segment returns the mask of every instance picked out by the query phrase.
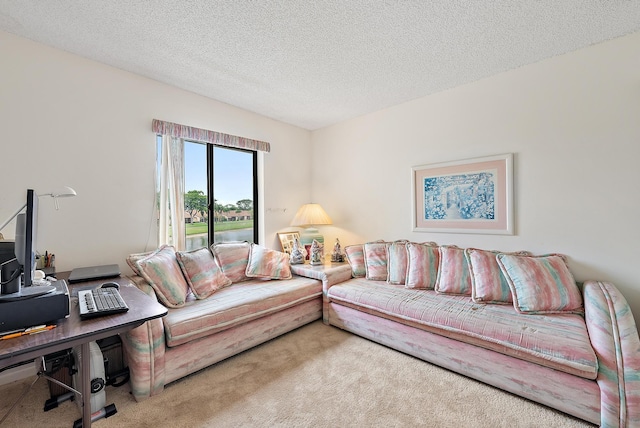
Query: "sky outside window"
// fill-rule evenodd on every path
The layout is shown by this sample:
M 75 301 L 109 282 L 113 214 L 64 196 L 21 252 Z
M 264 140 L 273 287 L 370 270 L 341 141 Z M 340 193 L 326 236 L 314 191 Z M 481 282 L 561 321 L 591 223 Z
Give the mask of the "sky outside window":
M 231 204 L 235 205 L 240 200 L 246 199 L 253 200 L 253 154 L 246 152 L 236 150 L 214 147 L 214 196 L 218 203 L 224 205 Z
M 236 150 L 214 147 L 214 174 L 215 198 L 219 204 L 224 205 L 231 204 L 235 205 L 239 200 L 246 199 L 253 200 L 253 173 L 252 154 Z M 185 191 L 200 190 L 207 194 L 207 177 L 206 144 L 187 142 L 185 146 Z

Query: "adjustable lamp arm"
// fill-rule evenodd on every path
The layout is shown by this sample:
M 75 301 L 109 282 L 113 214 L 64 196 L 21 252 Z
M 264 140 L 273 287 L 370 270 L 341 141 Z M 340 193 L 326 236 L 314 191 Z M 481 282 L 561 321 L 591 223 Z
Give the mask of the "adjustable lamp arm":
M 23 205 L 13 214 L 4 222 L 2 224 L 0 227 L 0 231 L 10 223 L 26 206 L 27 205 L 26 203 Z
M 39 196 L 51 196 L 54 200 L 56 210 L 60 209 L 59 208 L 57 198 L 64 197 L 71 197 L 77 195 L 76 191 L 70 187 L 65 186 L 64 190 L 60 192 L 53 193 L 49 193 L 38 195 Z M 25 208 L 27 204 L 25 203 L 0 226 L 0 231 L 5 227 Z M 0 235 L 0 239 L 3 239 L 1 233 Z

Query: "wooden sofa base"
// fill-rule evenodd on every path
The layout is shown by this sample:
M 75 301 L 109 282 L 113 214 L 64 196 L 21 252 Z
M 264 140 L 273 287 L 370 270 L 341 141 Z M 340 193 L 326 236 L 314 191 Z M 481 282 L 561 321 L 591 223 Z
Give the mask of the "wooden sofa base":
M 325 303 L 329 324 L 402 352 L 477 380 L 569 414 L 595 424 L 600 424 L 600 389 L 595 380 L 585 379 L 517 359 L 489 350 L 454 340 L 394 321 L 333 303 Z
M 322 298 L 319 296 L 314 299 L 283 310 L 278 312 L 202 338 L 171 348 L 167 348 L 165 352 L 165 385 L 234 355 L 309 323 L 322 318 Z

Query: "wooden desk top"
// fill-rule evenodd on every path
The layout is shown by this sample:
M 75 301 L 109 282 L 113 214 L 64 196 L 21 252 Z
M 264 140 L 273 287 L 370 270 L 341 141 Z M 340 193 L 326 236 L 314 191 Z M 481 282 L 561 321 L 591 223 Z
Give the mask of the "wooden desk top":
M 104 280 L 90 281 L 74 284 L 69 284 L 70 301 L 70 316 L 57 322 L 57 327 L 51 330 L 31 335 L 0 341 L 0 370 L 15 364 L 39 357 L 44 353 L 48 354 L 76 346 L 88 341 L 93 341 L 125 332 L 142 324 L 146 321 L 166 315 L 168 309 L 140 290 L 126 276 Z M 120 285 L 119 292 L 129 308 L 129 312 L 84 320 L 80 320 L 77 294 L 77 290 L 98 287 L 105 282 L 116 282 Z M 58 279 L 66 279 L 65 273 L 56 275 Z

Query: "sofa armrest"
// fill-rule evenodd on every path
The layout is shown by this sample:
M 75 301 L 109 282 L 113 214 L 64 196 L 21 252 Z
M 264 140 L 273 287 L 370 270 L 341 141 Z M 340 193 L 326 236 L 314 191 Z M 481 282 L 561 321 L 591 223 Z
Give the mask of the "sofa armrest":
M 583 291 L 586 323 L 592 346 L 597 356 L 599 368 L 596 380 L 601 390 L 601 427 L 621 427 L 640 426 L 640 341 L 634 318 L 626 299 L 613 284 L 599 281 L 585 281 Z
M 136 286 L 136 287 L 142 291 L 146 294 L 156 299 L 157 301 L 157 296 L 155 293 L 155 291 L 144 278 L 138 275 L 134 275 L 129 277 L 129 278 Z
M 131 392 L 137 401 L 162 392 L 165 382 L 165 340 L 163 320 L 158 318 L 146 322 L 122 335 L 124 349 L 130 373 Z M 155 292 L 140 276 L 130 278 L 139 289 L 155 298 Z
M 323 299 L 323 323 L 329 326 L 328 311 L 328 300 L 327 293 L 330 287 L 336 284 L 343 282 L 352 278 L 352 271 L 350 265 L 346 263 L 344 264 L 335 264 L 313 265 L 307 264 L 291 265 L 292 272 L 297 275 L 322 281 Z

